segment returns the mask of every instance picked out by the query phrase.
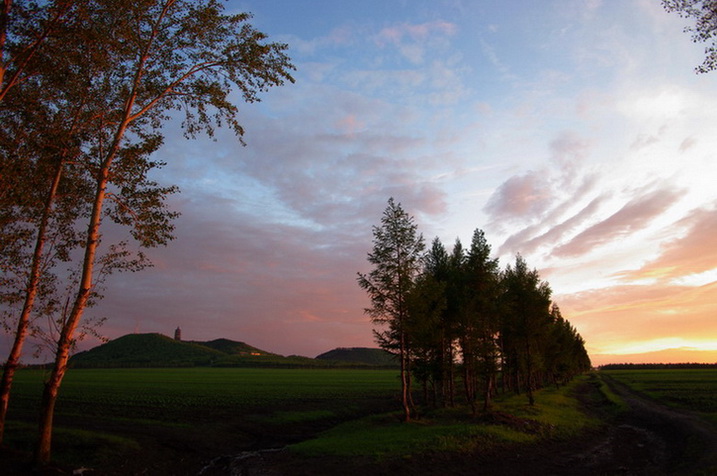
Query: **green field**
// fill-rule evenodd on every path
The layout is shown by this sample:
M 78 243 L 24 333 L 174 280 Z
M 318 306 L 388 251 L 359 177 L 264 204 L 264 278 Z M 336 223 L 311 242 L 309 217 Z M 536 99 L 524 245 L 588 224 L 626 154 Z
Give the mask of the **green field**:
M 489 452 L 498 447 L 504 448 L 514 444 L 529 445 L 545 439 L 566 440 L 576 436 L 582 432 L 600 425 L 600 421 L 584 412 L 574 393 L 578 386 L 585 388 L 590 376 L 580 376 L 567 386 L 557 389 L 553 387 L 545 388 L 537 392 L 537 404 L 531 407 L 527 404 L 526 395 L 508 394 L 500 395 L 495 399 L 493 407 L 494 415 L 501 415 L 495 420 L 468 417 L 468 407 L 464 406 L 427 411 L 422 417 L 408 424 L 384 415 L 376 415 L 345 423 L 323 433 L 317 438 L 305 441 L 293 446 L 292 450 L 305 456 L 332 455 L 342 457 L 363 456 L 380 457 L 407 457 L 424 452 L 444 452 L 448 454 L 465 455 L 476 451 Z
M 288 406 L 298 408 L 319 407 L 340 412 L 380 399 L 391 398 L 400 388 L 396 370 L 348 370 L 221 368 L 171 368 L 167 369 L 75 369 L 68 372 L 62 386 L 57 408 L 57 416 L 79 415 L 106 418 L 132 418 L 181 421 L 213 420 L 225 414 L 234 415 L 283 409 Z M 44 372 L 39 370 L 22 370 L 16 375 L 9 414 L 31 412 L 39 402 Z
M 616 370 L 600 371 L 604 374 L 628 385 L 637 391 L 668 406 L 693 411 L 700 413 L 706 418 L 717 423 L 717 369 L 657 369 L 653 370 Z
M 185 467 L 191 475 L 216 456 L 263 448 L 288 447 L 293 457 L 322 464 L 323 458 L 398 461 L 424 454 L 453 454 L 457 458 L 477 452 L 512 451 L 512 445 L 534 446 L 547 441 L 567 441 L 604 423 L 598 416 L 584 411 L 584 404 L 618 408 L 596 374 L 581 376 L 565 388 L 545 388 L 536 393 L 536 406 L 529 406 L 525 395 L 500 394 L 495 398 L 492 416 L 471 417 L 468 405 L 442 409 L 422 408 L 421 417 L 409 424 L 401 423 L 398 371 L 392 370 L 225 368 L 70 369 L 65 379 L 57 405 L 53 459 L 65 467 L 119 468 L 116 472 L 102 474 L 132 474 L 146 468 L 158 474 L 180 474 Z M 661 403 L 698 412 L 717 423 L 717 370 L 620 370 L 600 372 Z M 9 410 L 6 443 L 29 457 L 33 446 L 44 371 L 24 369 L 17 374 Z
M 129 459 L 151 458 L 154 465 L 159 458 L 171 459 L 176 451 L 195 464 L 220 454 L 260 446 L 280 446 L 308 437 L 339 422 L 386 410 L 393 407 L 400 384 L 396 370 L 209 368 L 172 368 L 168 369 L 73 369 L 68 372 L 62 386 L 56 409 L 53 460 L 72 466 L 107 467 Z M 9 447 L 31 453 L 35 436 L 37 414 L 45 372 L 38 370 L 22 370 L 17 373 L 10 402 L 5 440 Z M 175 469 L 154 466 L 156 470 L 171 474 Z
M 196 465 L 218 455 L 250 449 L 290 445 L 292 453 L 304 458 L 319 455 L 377 457 L 402 457 L 427 450 L 470 451 L 478 447 L 533 442 L 543 437 L 568 437 L 597 422 L 580 413 L 576 399 L 570 397 L 571 387 L 539 391 L 536 407 L 528 407 L 525 396 L 511 394 L 497 397 L 495 409 L 505 415 L 501 421 L 471 421 L 468 406 L 424 412 L 421 419 L 409 425 L 400 423 L 399 399 L 400 384 L 396 370 L 205 368 L 173 368 L 169 369 L 72 369 L 66 376 L 57 405 L 53 456 L 56 461 L 73 466 L 109 467 L 120 461 L 140 461 L 151 456 L 154 471 L 171 473 L 174 468 L 158 466 L 160 457 L 170 460 L 177 454 Z M 10 406 L 6 442 L 12 447 L 30 453 L 34 439 L 36 412 L 39 402 L 44 374 L 41 370 L 22 370 L 17 374 Z

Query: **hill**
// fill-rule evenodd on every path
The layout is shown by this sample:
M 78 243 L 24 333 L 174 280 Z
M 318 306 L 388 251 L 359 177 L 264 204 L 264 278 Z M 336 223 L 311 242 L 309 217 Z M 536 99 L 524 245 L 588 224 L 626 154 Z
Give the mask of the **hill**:
M 148 334 L 129 334 L 75 355 L 70 360 L 69 365 L 74 368 L 168 367 L 214 366 L 219 367 L 273 367 L 290 368 L 294 367 L 311 368 L 342 367 L 395 367 L 396 363 L 392 356 L 383 350 L 366 348 L 338 349 L 322 354 L 315 359 L 298 356 L 290 356 L 286 357 L 259 349 L 245 343 L 222 338 L 206 342 L 194 341 L 179 341 L 158 333 Z
M 319 355 L 315 358 L 319 360 L 376 366 L 393 367 L 398 367 L 398 362 L 396 357 L 383 349 L 375 348 L 356 347 L 354 348 L 337 348 Z
M 225 354 L 234 355 L 275 355 L 249 345 L 243 342 L 238 342 L 223 338 L 219 338 L 208 342 L 201 342 L 189 341 L 192 343 L 204 346 L 216 350 Z
M 178 341 L 158 333 L 148 334 L 131 334 L 123 336 L 91 349 L 74 355 L 70 360 L 70 365 L 75 368 L 86 367 L 143 367 L 156 366 L 161 367 L 168 366 L 173 367 L 186 366 L 209 365 L 227 355 L 220 351 L 197 343 Z

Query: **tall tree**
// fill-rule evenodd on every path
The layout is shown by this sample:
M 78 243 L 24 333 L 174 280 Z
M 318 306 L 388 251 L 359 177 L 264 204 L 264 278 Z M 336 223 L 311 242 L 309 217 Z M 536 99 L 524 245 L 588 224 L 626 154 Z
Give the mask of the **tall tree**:
M 374 331 L 380 344 L 388 350 L 397 349 L 401 366 L 402 404 L 405 421 L 411 421 L 411 407 L 410 354 L 407 324 L 409 316 L 408 298 L 421 267 L 421 257 L 425 246 L 423 238 L 418 232 L 414 218 L 406 213 L 399 203 L 390 198 L 381 220 L 381 226 L 373 226 L 373 249 L 368 254 L 368 260 L 374 267 L 368 274 L 358 273 L 358 285 L 366 291 L 371 301 L 371 306 L 365 310 L 375 324 L 388 327 L 384 330 Z
M 466 389 L 466 394 L 475 414 L 476 410 L 475 404 L 478 391 L 478 378 L 482 380 L 484 403 L 484 412 L 489 409 L 494 388 L 494 382 L 498 369 L 498 356 L 497 337 L 499 330 L 499 312 L 498 305 L 499 275 L 498 260 L 490 257 L 491 249 L 482 230 L 476 228 L 464 265 L 464 309 L 461 315 L 461 345 L 464 363 L 464 381 Z
M 44 389 L 39 441 L 36 456 L 37 464 L 49 461 L 53 413 L 58 391 L 65 372 L 70 349 L 85 309 L 95 292 L 98 264 L 102 261 L 101 228 L 103 216 L 130 227 L 133 236 L 142 247 L 165 244 L 172 236 L 172 213 L 165 210 L 164 199 L 173 187 L 161 187 L 147 178 L 149 171 L 161 164 L 149 158 L 149 154 L 158 148 L 162 140 L 159 128 L 172 109 L 185 111 L 184 129 L 189 137 L 204 131 L 211 136 L 215 127 L 226 123 L 240 138 L 243 132 L 237 117 L 238 109 L 229 96 L 235 91 L 247 102 L 257 101 L 259 93 L 291 79 L 290 71 L 293 67 L 285 54 L 286 45 L 266 42 L 266 36 L 249 25 L 250 14 L 224 15 L 222 4 L 215 0 L 141 0 L 133 3 L 110 0 L 90 1 L 81 19 L 88 35 L 76 39 L 64 38 L 82 60 L 70 72 L 64 95 L 89 99 L 88 114 L 81 131 L 61 129 L 67 138 L 80 145 L 79 161 L 91 175 L 93 183 L 83 241 L 84 252 L 78 284 L 66 317 L 62 320 L 54 365 Z M 120 259 L 109 266 L 130 269 L 136 260 L 125 261 L 126 255 L 107 248 L 107 259 Z M 85 63 L 95 67 L 94 75 L 86 75 Z M 35 74 L 49 74 L 48 70 L 40 70 Z M 57 51 L 49 49 L 48 58 Z M 4 31 L 11 30 L 6 21 Z
M 466 255 L 461 241 L 458 237 L 455 242 L 451 253 L 448 258 L 448 280 L 446 288 L 446 294 L 447 304 L 445 314 L 445 319 L 447 327 L 449 331 L 448 351 L 449 389 L 449 406 L 455 406 L 455 373 L 456 369 L 455 363 L 457 359 L 458 347 L 457 343 L 460 338 L 459 324 L 465 305 L 465 277 L 464 268 L 466 259 Z
M 705 73 L 717 69 L 717 0 L 663 0 L 662 3 L 665 9 L 669 12 L 675 12 L 684 18 L 690 18 L 695 20 L 695 25 L 686 27 L 685 32 L 691 33 L 693 42 L 698 43 L 708 43 L 705 49 L 705 58 L 702 64 L 695 68 L 696 73 Z
M 55 299 L 57 279 L 53 270 L 58 262 L 68 262 L 72 250 L 79 245 L 76 222 L 87 211 L 90 173 L 80 165 L 81 142 L 78 138 L 90 117 L 87 106 L 91 99 L 88 95 L 76 95 L 78 81 L 84 85 L 84 77 L 92 75 L 92 65 L 77 47 L 80 38 L 86 38 L 82 12 L 87 2 L 56 1 L 39 4 L 21 1 L 15 3 L 12 10 L 8 1 L 1 31 L 5 33 L 2 49 L 2 72 L 7 71 L 0 96 L 0 222 L 2 224 L 0 258 L 6 278 L 0 285 L 0 299 L 7 305 L 3 315 L 4 324 L 14 330 L 13 344 L 4 365 L 0 387 L 0 443 L 4 434 L 4 427 L 13 377 L 21 356 L 36 300 L 42 299 L 42 313 L 52 314 L 58 306 Z M 17 313 L 12 306 L 16 304 L 21 305 Z
M 24 0 L 4 0 L 0 12 L 0 103 L 13 88 L 44 67 L 42 59 L 38 55 L 52 39 L 63 34 L 57 35 L 62 30 L 67 31 L 67 23 L 69 19 L 76 18 L 78 13 L 87 4 L 87 0 L 54 0 L 43 2 L 39 2 Z
M 412 373 L 415 379 L 422 383 L 425 403 L 429 401 L 428 392 L 429 383 L 432 390 L 432 400 L 434 407 L 436 402 L 437 385 L 442 385 L 443 377 L 442 373 L 443 369 L 442 355 L 444 351 L 444 341 L 441 322 L 446 307 L 445 284 L 424 270 L 416 279 L 407 299 L 408 315 L 406 326 L 407 338 L 409 345 Z
M 455 321 L 449 307 L 450 296 L 452 292 L 452 274 L 450 257 L 441 241 L 436 237 L 424 258 L 424 274 L 429 276 L 442 290 L 442 296 L 437 296 L 441 303 L 437 324 L 435 331 L 438 347 L 435 357 L 438 360 L 434 364 L 436 382 L 439 386 L 441 405 L 453 404 L 453 370 L 454 358 L 453 353 L 455 334 Z
M 503 275 L 503 292 L 502 301 L 504 313 L 504 322 L 502 327 L 504 347 L 503 352 L 508 354 L 506 359 L 517 380 L 516 386 L 520 386 L 521 380 L 527 394 L 530 405 L 534 405 L 534 392 L 537 386 L 536 378 L 543 366 L 544 349 L 548 334 L 550 319 L 549 311 L 551 291 L 549 284 L 540 280 L 537 270 L 529 270 L 524 259 L 518 254 L 514 267 L 508 266 Z

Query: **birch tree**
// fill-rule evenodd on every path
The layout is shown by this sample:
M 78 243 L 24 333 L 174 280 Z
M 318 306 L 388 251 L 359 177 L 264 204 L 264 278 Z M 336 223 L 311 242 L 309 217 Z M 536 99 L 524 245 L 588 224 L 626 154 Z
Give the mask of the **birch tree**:
M 685 27 L 684 31 L 690 33 L 693 43 L 706 43 L 705 50 L 705 58 L 702 64 L 695 68 L 696 73 L 706 73 L 717 69 L 717 0 L 663 0 L 662 3 L 664 8 L 669 12 L 675 12 L 684 18 L 694 19 L 694 26 Z
M 87 38 L 83 29 L 85 1 L 58 1 L 39 4 L 31 2 L 5 0 L 0 25 L 0 149 L 0 264 L 3 271 L 0 293 L 5 330 L 14 332 L 14 339 L 0 379 L 0 443 L 4 435 L 4 426 L 13 379 L 31 323 L 31 316 L 39 299 L 41 314 L 51 314 L 57 310 L 56 298 L 58 279 L 53 270 L 59 262 L 68 262 L 71 251 L 79 246 L 76 222 L 87 210 L 90 175 L 80 164 L 81 148 L 80 131 L 89 118 L 87 105 L 92 96 L 80 94 L 84 78 L 101 65 L 88 63 L 83 51 L 78 50 L 77 43 Z
M 226 15 L 220 2 L 213 0 L 143 0 L 132 2 L 113 0 L 95 0 L 82 3 L 86 8 L 64 12 L 60 18 L 79 22 L 84 29 L 78 39 L 64 38 L 77 61 L 68 71 L 66 85 L 52 91 L 73 99 L 78 104 L 87 103 L 81 113 L 80 129 L 71 129 L 65 123 L 58 133 L 76 145 L 72 163 L 90 176 L 92 187 L 86 195 L 88 211 L 79 218 L 85 219 L 79 277 L 68 311 L 61 317 L 53 368 L 44 388 L 36 463 L 44 466 L 50 459 L 52 420 L 59 388 L 65 373 L 70 350 L 85 310 L 95 295 L 99 268 L 133 270 L 140 261 L 102 242 L 102 224 L 104 218 L 128 226 L 133 237 L 142 248 L 166 244 L 172 237 L 174 213 L 167 210 L 164 201 L 175 187 L 163 187 L 149 179 L 149 172 L 163 164 L 151 158 L 162 142 L 161 124 L 173 115 L 184 114 L 183 127 L 188 138 L 200 133 L 212 135 L 216 126 L 229 126 L 241 140 L 243 130 L 238 119 L 237 99 L 247 102 L 258 101 L 260 92 L 293 80 L 290 73 L 293 67 L 285 53 L 286 45 L 267 42 L 267 36 L 251 27 L 249 14 Z M 4 33 L 14 31 L 13 17 L 10 2 L 5 0 L 0 26 L 2 52 L 14 39 Z M 32 53 L 63 62 L 55 43 L 43 40 Z M 2 59 L 3 90 L 11 94 L 13 89 L 24 85 L 22 80 L 9 88 L 9 74 L 19 62 L 10 63 L 5 55 Z M 50 61 L 46 68 L 35 71 L 31 77 L 43 82 L 52 77 Z M 68 161 L 58 160 L 60 170 L 66 173 Z M 59 7 L 82 2 L 57 2 L 49 4 Z M 53 195 L 49 184 L 45 196 Z M 21 158 L 14 163 L 25 165 Z

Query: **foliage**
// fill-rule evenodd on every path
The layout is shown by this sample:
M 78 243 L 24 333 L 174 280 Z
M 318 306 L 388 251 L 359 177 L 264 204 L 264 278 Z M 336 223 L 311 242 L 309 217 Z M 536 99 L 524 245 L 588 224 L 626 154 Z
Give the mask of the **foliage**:
M 420 262 L 411 260 L 411 273 L 396 273 L 402 255 L 395 251 L 395 243 L 413 243 L 417 230 L 411 219 L 390 199 L 380 228 L 374 226 L 374 249 L 368 260 L 376 266 L 369 276 L 359 274 L 359 283 L 371 296 L 373 307 L 367 310 L 377 324 L 389 323 L 389 329 L 381 333 L 376 332 L 379 344 L 401 355 L 403 369 L 422 384 L 425 403 L 430 406 L 453 406 L 456 377 L 459 373 L 466 401 L 476 415 L 479 394 L 483 399 L 483 411 L 489 411 L 500 384 L 501 391 L 525 392 L 531 405 L 535 403 L 533 395 L 535 390 L 551 383 L 557 386 L 567 384 L 573 377 L 590 369 L 590 362 L 583 339 L 562 315 L 556 303 L 551 302 L 552 291 L 547 282 L 542 281 L 537 270 L 531 270 L 519 254 L 513 266 L 509 265 L 501 273 L 497 259 L 490 257 L 491 249 L 482 230 L 475 230 L 470 247 L 466 252 L 458 239 L 450 255 L 437 237 Z M 401 216 L 403 228 L 392 223 L 393 216 Z M 408 239 L 399 233 L 390 234 L 394 230 L 407 230 Z M 408 416 L 407 404 L 404 399 L 404 410 Z
M 380 227 L 373 227 L 373 249 L 368 255 L 368 260 L 374 267 L 368 274 L 358 273 L 358 285 L 367 292 L 372 306 L 364 310 L 374 323 L 387 327 L 374 333 L 381 347 L 398 354 L 401 372 L 402 390 L 402 403 L 405 421 L 410 420 L 412 411 L 411 392 L 410 345 L 408 337 L 408 328 L 409 310 L 408 299 L 420 267 L 421 255 L 425 247 L 422 235 L 418 234 L 414 218 L 406 213 L 399 203 L 390 198 L 382 217 Z
M 398 367 L 398 363 L 394 355 L 382 349 L 355 347 L 353 348 L 337 348 L 321 354 L 316 357 L 317 360 L 325 360 L 337 362 L 352 363 L 357 363 L 390 367 Z
M 681 17 L 694 19 L 696 25 L 685 27 L 685 32 L 691 33 L 693 42 L 698 43 L 709 43 L 705 48 L 705 59 L 702 64 L 695 68 L 696 73 L 705 73 L 717 69 L 717 1 L 713 0 L 662 0 L 663 7 L 670 12 L 677 12 Z
M 39 308 L 57 328 L 56 336 L 51 330 L 42 334 L 56 339 L 54 368 L 46 384 L 41 421 L 38 465 L 49 461 L 53 406 L 86 308 L 98 300 L 103 277 L 115 271 L 138 271 L 149 264 L 143 253 L 129 250 L 122 244 L 103 242 L 103 219 L 125 226 L 140 249 L 164 245 L 173 238 L 173 219 L 178 215 L 166 207 L 166 198 L 177 190 L 172 186 L 162 186 L 149 178 L 150 172 L 164 165 L 151 157 L 162 146 L 162 123 L 180 110 L 184 116 L 183 128 L 188 138 L 202 132 L 212 136 L 216 127 L 229 126 L 240 139 L 243 133 L 234 96 L 245 102 L 259 101 L 259 94 L 293 79 L 285 44 L 266 42 L 267 36 L 249 25 L 250 14 L 225 15 L 218 0 L 140 0 L 133 2 L 98 0 L 31 2 L 5 2 L 0 18 L 0 168 L 0 218 L 3 224 L 0 264 L 17 263 L 16 278 L 1 281 L 2 302 L 18 307 L 16 338 L 3 373 L 0 412 L 0 439 L 11 382 L 34 309 Z M 59 299 L 56 283 L 67 276 L 56 270 L 58 262 L 70 262 L 70 293 L 67 300 Z

